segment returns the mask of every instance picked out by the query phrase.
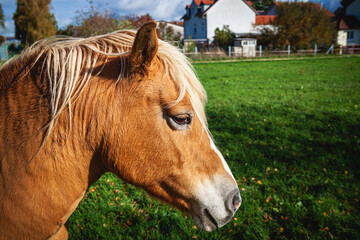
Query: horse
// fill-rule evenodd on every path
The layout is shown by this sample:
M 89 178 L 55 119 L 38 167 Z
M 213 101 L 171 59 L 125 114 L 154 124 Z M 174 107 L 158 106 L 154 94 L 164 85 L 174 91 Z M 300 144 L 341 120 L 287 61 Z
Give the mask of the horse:
M 212 231 L 230 221 L 241 204 L 241 199 L 236 181 L 222 155 L 215 145 L 207 123 L 204 107 L 207 99 L 205 90 L 198 79 L 193 68 L 183 53 L 175 47 L 157 38 L 156 22 L 148 22 L 137 31 L 121 30 L 109 34 L 82 39 L 76 38 L 54 37 L 39 41 L 23 52 L 20 56 L 5 63 L 0 70 L 0 239 L 68 239 L 68 218 L 76 208 L 90 186 L 105 172 L 112 172 L 125 181 L 143 189 L 152 196 L 191 215 L 196 226 L 206 231 Z

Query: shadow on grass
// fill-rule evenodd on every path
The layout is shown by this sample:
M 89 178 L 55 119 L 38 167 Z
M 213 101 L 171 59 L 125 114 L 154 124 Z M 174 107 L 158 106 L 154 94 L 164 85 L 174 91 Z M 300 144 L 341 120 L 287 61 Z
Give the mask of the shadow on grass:
M 225 154 L 232 153 L 226 158 L 232 161 L 242 164 L 252 164 L 259 167 L 266 166 L 271 162 L 282 162 L 292 166 L 300 166 L 309 167 L 314 165 L 332 168 L 339 170 L 353 169 L 355 171 L 360 169 L 360 164 L 359 160 L 360 152 L 360 117 L 354 113 L 334 112 L 311 112 L 302 109 L 294 110 L 289 108 L 289 106 L 282 106 L 275 108 L 271 106 L 265 106 L 261 107 L 240 105 L 236 107 L 207 108 L 207 113 L 210 128 L 219 147 Z

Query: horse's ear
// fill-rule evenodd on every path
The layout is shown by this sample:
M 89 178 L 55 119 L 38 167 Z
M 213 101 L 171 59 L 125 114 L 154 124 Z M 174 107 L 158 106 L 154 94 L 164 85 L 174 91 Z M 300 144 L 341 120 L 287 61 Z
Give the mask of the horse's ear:
M 157 52 L 158 48 L 158 40 L 156 30 L 156 23 L 153 21 L 143 25 L 137 32 L 131 52 L 130 57 L 132 68 L 133 71 L 143 73 L 147 72 L 147 69 L 151 63 Z

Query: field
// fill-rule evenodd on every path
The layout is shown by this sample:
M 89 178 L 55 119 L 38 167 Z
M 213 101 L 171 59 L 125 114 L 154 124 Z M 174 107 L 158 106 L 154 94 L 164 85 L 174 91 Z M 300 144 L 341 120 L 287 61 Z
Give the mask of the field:
M 243 201 L 242 205 L 232 221 L 222 228 L 208 234 L 195 228 L 190 217 L 184 217 L 182 213 L 150 198 L 146 193 L 119 180 L 113 174 L 107 174 L 94 184 L 70 219 L 70 239 L 333 239 L 360 239 L 359 169 L 360 165 L 360 57 L 341 58 L 335 57 L 327 59 L 312 59 L 283 61 L 216 63 L 196 63 L 195 68 L 208 93 L 207 113 L 210 128 L 219 147 L 238 181 Z

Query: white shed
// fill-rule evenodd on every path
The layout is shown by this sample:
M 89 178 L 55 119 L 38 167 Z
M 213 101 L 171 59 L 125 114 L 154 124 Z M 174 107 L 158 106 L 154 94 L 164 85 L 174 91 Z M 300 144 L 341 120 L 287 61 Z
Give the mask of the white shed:
M 235 56 L 250 57 L 256 57 L 256 52 L 257 40 L 253 38 L 236 38 L 234 41 L 234 54 Z

